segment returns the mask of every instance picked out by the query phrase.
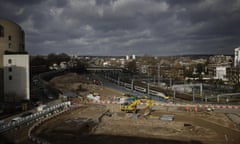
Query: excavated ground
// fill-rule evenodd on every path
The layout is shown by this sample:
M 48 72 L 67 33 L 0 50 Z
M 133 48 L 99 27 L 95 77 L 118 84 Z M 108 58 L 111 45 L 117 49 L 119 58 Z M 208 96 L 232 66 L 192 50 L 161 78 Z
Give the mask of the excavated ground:
M 211 112 L 212 113 L 200 112 L 196 113 L 192 112 L 176 111 L 159 110 L 151 113 L 151 118 L 147 119 L 143 117 L 138 118 L 130 113 L 119 112 L 119 105 L 100 105 L 88 104 L 83 107 L 68 114 L 59 117 L 44 124 L 35 132 L 38 136 L 47 140 L 52 143 L 57 143 L 61 144 L 70 143 L 76 144 L 83 143 L 89 143 L 112 144 L 110 143 L 120 144 L 133 143 L 131 144 L 162 143 L 174 144 L 177 143 L 194 143 L 198 144 L 203 143 L 211 143 L 215 144 L 228 143 L 238 144 L 240 140 L 240 133 L 238 130 L 236 125 L 224 114 Z M 50 81 L 55 83 L 57 87 L 66 90 L 76 90 L 80 85 L 88 91 L 81 92 L 83 96 L 92 91 L 99 93 L 102 99 L 112 98 L 114 96 L 122 96 L 122 93 L 105 87 L 97 86 L 85 81 L 80 83 L 81 76 L 74 74 L 70 74 L 58 77 Z M 174 121 L 161 121 L 158 117 L 164 114 L 170 114 L 175 116 Z M 100 122 L 98 117 L 108 109 L 112 114 L 110 117 L 105 115 L 102 118 Z M 140 110 L 141 115 L 143 114 Z
M 177 143 L 184 144 L 199 144 L 203 143 L 216 144 L 238 144 L 240 140 L 240 133 L 236 124 L 233 123 L 224 113 L 204 112 L 187 112 L 176 110 L 169 110 L 164 109 L 152 112 L 150 116 L 146 118 L 142 116 L 144 112 L 142 111 L 139 112 L 140 116 L 138 119 L 137 116 L 130 113 L 120 112 L 119 105 L 111 104 L 106 105 L 88 104 L 82 106 L 82 107 L 69 113 L 62 115 L 43 124 L 34 132 L 34 134 L 54 144 L 65 144 L 69 143 L 74 144 L 88 143 L 107 144 L 124 144 L 128 143 L 135 144 L 147 144 L 162 143 L 173 144 Z M 55 86 L 63 91 L 69 91 L 67 90 L 78 91 L 82 97 L 92 91 L 99 93 L 102 99 L 108 99 L 114 97 L 114 96 L 121 97 L 123 93 L 107 88 L 94 85 L 87 81 L 84 76 L 80 76 L 75 74 L 69 74 L 55 78 L 50 82 L 55 84 Z M 12 134 L 8 134 L 8 138 L 12 135 L 16 135 L 13 139 L 20 139 L 20 134 L 24 135 L 25 140 L 15 140 L 16 143 L 32 143 L 26 138 L 27 128 L 26 128 L 11 132 Z M 158 117 L 164 114 L 169 114 L 174 115 L 174 121 L 160 121 Z M 111 115 L 105 115 L 101 117 L 106 110 L 109 110 Z M 82 102 L 78 96 L 74 102 Z M 85 90 L 79 91 L 79 84 Z
M 90 104 L 83 107 L 68 114 L 61 116 L 42 125 L 35 133 L 36 135 L 53 143 L 63 144 L 68 143 L 76 144 L 83 143 L 92 143 L 109 144 L 113 143 L 118 144 L 133 143 L 131 144 L 160 143 L 167 143 L 171 144 L 178 143 L 211 143 L 215 144 L 228 143 L 239 143 L 240 137 L 239 139 L 240 132 L 228 127 L 231 126 L 232 122 L 222 115 L 216 115 L 219 119 L 222 118 L 222 121 L 216 122 L 210 122 L 214 120 L 211 115 L 199 114 L 188 114 L 184 112 L 171 112 L 167 113 L 164 111 L 157 111 L 153 112 L 151 118 L 147 119 L 143 117 L 137 118 L 130 113 L 118 112 L 111 112 L 111 116 L 104 115 L 99 122 L 99 118 L 106 110 L 106 106 Z M 174 114 L 175 118 L 174 121 L 161 121 L 155 117 L 162 115 L 163 114 Z M 225 123 L 225 126 L 221 126 L 221 123 Z M 203 118 L 203 115 L 207 118 Z M 187 124 L 189 126 L 183 126 Z

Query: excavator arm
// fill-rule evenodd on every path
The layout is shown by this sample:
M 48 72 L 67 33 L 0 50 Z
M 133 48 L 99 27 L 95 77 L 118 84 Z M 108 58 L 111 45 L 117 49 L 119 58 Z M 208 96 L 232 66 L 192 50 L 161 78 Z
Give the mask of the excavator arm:
M 149 114 L 153 111 L 152 110 L 151 108 L 154 103 L 154 101 L 149 99 L 146 101 L 146 107 L 144 109 L 144 116 L 146 116 L 151 115 Z

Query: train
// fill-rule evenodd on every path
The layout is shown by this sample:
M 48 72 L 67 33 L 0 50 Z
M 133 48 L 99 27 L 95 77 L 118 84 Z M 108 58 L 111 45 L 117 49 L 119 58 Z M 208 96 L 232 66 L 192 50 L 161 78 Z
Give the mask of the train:
M 169 98 L 169 96 L 168 96 L 162 92 L 149 88 L 149 93 L 148 90 L 146 87 L 147 86 L 142 86 L 134 84 L 121 81 L 115 80 L 117 79 L 110 78 L 109 80 L 113 82 L 114 83 L 119 84 L 119 85 L 129 89 L 132 89 L 139 92 L 148 94 L 154 96 L 165 99 L 166 100 L 170 99 Z

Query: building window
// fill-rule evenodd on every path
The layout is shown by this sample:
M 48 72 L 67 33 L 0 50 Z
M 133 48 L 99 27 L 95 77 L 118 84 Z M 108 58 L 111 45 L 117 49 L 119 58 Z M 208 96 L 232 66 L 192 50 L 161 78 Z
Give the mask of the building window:
M 26 49 L 25 48 L 25 44 L 22 44 L 22 50 Z
M 12 64 L 12 59 L 8 59 L 8 64 Z
M 10 40 L 12 40 L 12 36 L 8 36 L 8 40 L 12 41 Z
M 4 30 L 3 26 L 0 25 L 0 37 L 4 37 Z
M 12 72 L 12 67 L 9 67 L 8 70 L 10 72 Z
M 8 48 L 11 48 L 12 46 L 12 44 L 10 42 L 8 45 Z
M 10 74 L 9 79 L 10 80 L 12 80 L 12 76 Z

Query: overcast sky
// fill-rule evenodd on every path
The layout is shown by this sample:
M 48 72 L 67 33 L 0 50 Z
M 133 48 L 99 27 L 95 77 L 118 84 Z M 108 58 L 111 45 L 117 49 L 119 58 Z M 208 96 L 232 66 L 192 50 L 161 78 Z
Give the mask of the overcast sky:
M 130 54 L 142 55 L 146 54 L 155 56 L 194 54 L 233 54 L 235 48 L 240 46 L 240 0 L 0 0 L 0 18 L 8 19 L 16 22 L 24 29 L 26 40 L 26 49 L 31 54 L 35 54 L 64 53 L 78 55 L 132 55 Z

